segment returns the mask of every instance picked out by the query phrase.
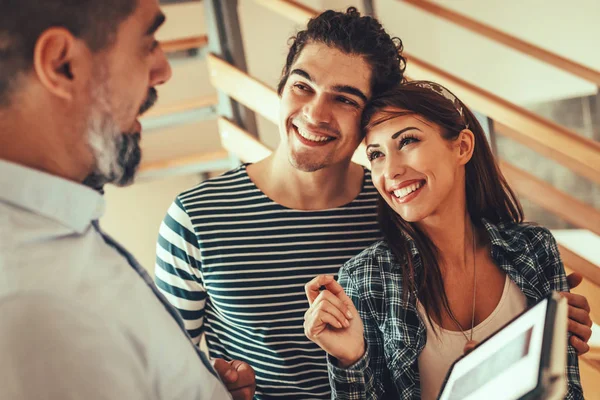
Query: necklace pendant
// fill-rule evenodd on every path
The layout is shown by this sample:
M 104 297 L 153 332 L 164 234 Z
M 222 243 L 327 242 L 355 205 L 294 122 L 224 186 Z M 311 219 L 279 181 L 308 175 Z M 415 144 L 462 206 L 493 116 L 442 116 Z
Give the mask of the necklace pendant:
M 464 354 L 467 354 L 473 350 L 479 343 L 476 341 L 472 340 L 468 340 L 465 345 L 463 350 Z

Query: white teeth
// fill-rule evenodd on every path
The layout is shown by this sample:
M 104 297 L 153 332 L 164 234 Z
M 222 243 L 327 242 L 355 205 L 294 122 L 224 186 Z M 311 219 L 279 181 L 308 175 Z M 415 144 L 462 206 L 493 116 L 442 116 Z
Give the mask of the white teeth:
M 425 183 L 421 181 L 408 186 L 404 187 L 394 191 L 394 195 L 398 198 L 402 198 L 422 187 Z
M 298 131 L 301 136 L 306 139 L 315 142 L 321 142 L 326 141 L 331 139 L 330 137 L 324 136 L 317 136 L 313 135 L 308 132 L 301 129 L 302 128 L 297 128 Z

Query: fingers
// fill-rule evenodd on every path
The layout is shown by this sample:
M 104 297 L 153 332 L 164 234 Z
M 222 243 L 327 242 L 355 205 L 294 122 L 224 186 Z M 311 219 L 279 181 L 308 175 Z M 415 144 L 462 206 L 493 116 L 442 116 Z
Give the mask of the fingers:
M 575 288 L 576 287 L 582 282 L 583 278 L 581 274 L 573 272 L 567 276 L 567 281 L 570 288 L 571 289 Z
M 234 385 L 231 386 L 231 389 L 243 388 L 248 387 L 254 388 L 256 383 L 255 378 L 255 373 L 251 366 L 243 361 L 238 360 L 234 360 L 230 362 L 231 368 L 237 371 L 238 377 Z
M 255 388 L 246 387 L 239 389 L 230 391 L 233 400 L 252 400 L 254 396 L 255 390 Z
M 215 369 L 225 384 L 233 399 L 238 400 L 251 400 L 254 395 L 256 384 L 254 370 L 247 363 L 237 360 L 235 360 L 228 362 L 222 359 L 213 359 L 212 362 Z
M 588 312 L 583 309 L 571 306 L 569 306 L 568 310 L 568 314 L 569 318 L 579 323 L 591 328 L 592 326 L 592 320 L 591 320 L 589 312 Z
M 352 312 L 355 308 L 352 300 L 348 297 L 343 288 L 331 275 L 319 275 L 305 285 L 305 293 L 309 301 L 309 305 L 313 306 L 313 304 L 322 292 L 328 291 L 343 302 L 351 312 L 347 314 L 347 318 L 352 318 L 354 314 Z M 321 291 L 322 287 L 324 287 L 325 291 Z M 343 310 L 345 314 L 347 312 Z
M 591 336 L 592 330 L 591 332 L 591 328 L 585 325 L 579 323 L 571 319 L 569 319 L 568 324 L 568 331 L 575 335 L 579 337 L 578 338 L 587 343 L 587 342 Z
M 358 314 L 351 300 L 346 294 L 342 286 L 330 275 L 321 275 L 314 278 L 305 285 L 305 293 L 310 305 L 304 316 L 305 321 L 304 326 L 305 330 L 305 334 L 309 339 L 313 340 L 330 327 L 340 329 L 351 327 L 350 321 L 354 316 Z M 325 290 L 321 290 L 324 286 Z
M 331 275 L 318 275 L 310 281 L 305 285 L 305 293 L 311 307 L 313 303 L 320 294 L 320 289 L 322 286 L 326 286 L 333 282 L 337 283 Z
M 328 325 L 332 327 L 340 329 L 350 327 L 350 322 L 346 315 L 350 315 L 349 311 L 343 302 L 335 296 L 330 291 L 323 291 L 317 298 L 305 314 L 305 335 L 311 340 L 319 336 L 322 332 L 326 330 Z
M 586 297 L 577 294 L 565 292 L 560 292 L 560 295 L 566 298 L 568 302 L 569 305 L 575 307 L 582 309 L 588 312 L 589 314 L 590 310 L 589 304 Z
M 590 346 L 585 342 L 578 337 L 574 335 L 570 337 L 570 342 L 573 347 L 574 347 L 578 354 L 578 355 L 582 355 L 586 353 L 590 350 Z
M 213 367 L 219 375 L 221 379 L 226 385 L 238 381 L 238 373 L 228 362 L 223 359 L 216 358 L 212 360 Z
M 352 318 L 352 314 L 345 303 L 328 290 L 324 290 L 319 295 L 311 307 L 313 309 L 313 313 L 317 313 L 321 312 L 331 314 L 340 324 L 333 324 L 338 328 L 349 326 L 349 321 L 347 320 Z
M 351 319 L 353 315 L 350 311 L 346 302 L 339 298 L 339 293 L 337 296 L 329 290 L 322 291 L 313 304 L 313 307 L 321 307 L 321 303 L 329 303 L 333 305 L 343 315 L 338 318 L 343 323 L 342 319 L 348 318 Z M 342 293 L 346 294 L 342 290 L 341 294 Z
M 315 307 L 311 307 L 305 315 L 306 324 L 309 329 L 306 333 L 310 335 L 309 337 L 315 337 L 325 329 L 327 325 L 340 329 L 349 326 L 349 322 L 339 310 L 329 302 L 322 302 Z

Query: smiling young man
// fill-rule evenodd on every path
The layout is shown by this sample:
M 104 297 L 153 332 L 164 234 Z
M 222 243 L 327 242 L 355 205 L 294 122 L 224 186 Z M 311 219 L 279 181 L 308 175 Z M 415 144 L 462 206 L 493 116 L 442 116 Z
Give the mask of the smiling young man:
M 131 182 L 141 158 L 139 116 L 157 100 L 154 87 L 170 79 L 171 69 L 153 34 L 165 20 L 156 0 L 11 0 L 0 2 L 0 192 L 0 351 L 3 361 L 0 367 L 0 398 L 13 400 L 38 399 L 222 399 L 231 397 L 204 356 L 195 351 L 176 312 L 153 287 L 152 282 L 129 253 L 99 229 L 97 222 L 104 210 L 103 196 L 83 183 L 97 187 L 107 183 L 122 185 Z M 247 375 L 248 365 L 237 362 L 228 376 Z M 221 364 L 220 373 L 228 372 Z
M 247 361 L 255 369 L 257 378 L 256 398 L 263 399 L 281 397 L 330 399 L 325 353 L 304 336 L 303 319 L 308 306 L 304 296 L 304 284 L 318 273 L 336 274 L 342 264 L 381 236 L 376 221 L 376 194 L 367 171 L 350 160 L 360 141 L 360 121 L 363 108 L 370 95 L 401 82 L 404 65 L 400 41 L 389 36 L 377 21 L 351 9 L 344 13 L 329 11 L 312 20 L 306 30 L 299 32 L 290 50 L 278 90 L 281 98 L 280 145 L 271 156 L 255 164 L 242 166 L 179 195 L 170 209 L 161 228 L 157 251 L 156 283 L 171 303 L 180 310 L 188 331 L 197 344 L 205 333 L 211 356 Z
M 280 97 L 280 144 L 272 155 L 257 163 L 244 165 L 180 194 L 170 208 L 160 229 L 157 247 L 155 279 L 157 286 L 180 312 L 190 335 L 197 345 L 204 334 L 211 356 L 246 361 L 256 370 L 256 398 L 331 399 L 325 353 L 305 337 L 303 323 L 308 306 L 303 286 L 316 275 L 337 275 L 340 266 L 382 237 L 376 221 L 377 194 L 369 171 L 350 160 L 361 140 L 360 123 L 364 106 L 370 97 L 396 85 L 402 80 L 405 63 L 400 40 L 389 36 L 375 19 L 361 16 L 353 7 L 344 12 L 326 11 L 309 22 L 306 30 L 299 32 L 291 45 L 278 89 Z

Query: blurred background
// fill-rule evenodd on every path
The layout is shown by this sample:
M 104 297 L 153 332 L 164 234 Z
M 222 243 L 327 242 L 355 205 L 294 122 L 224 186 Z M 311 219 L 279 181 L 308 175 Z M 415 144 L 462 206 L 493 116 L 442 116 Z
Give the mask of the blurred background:
M 586 295 L 592 306 L 592 319 L 600 323 L 600 83 L 600 3 L 596 0 L 578 0 L 570 2 L 559 0 L 456 0 L 436 1 L 414 0 L 303 0 L 197 0 L 189 1 L 161 1 L 168 20 L 157 36 L 172 63 L 173 79 L 159 89 L 159 103 L 142 119 L 144 159 L 138 181 L 128 188 L 107 187 L 107 211 L 102 223 L 105 229 L 129 249 L 148 270 L 153 273 L 157 231 L 168 207 L 179 193 L 238 165 L 242 161 L 253 161 L 263 156 L 266 149 L 275 149 L 279 140 L 275 89 L 286 57 L 288 39 L 305 26 L 310 16 L 326 9 L 343 10 L 350 5 L 378 18 L 389 33 L 402 39 L 408 59 L 407 76 L 413 79 L 430 79 L 444 84 L 476 112 L 488 130 L 489 139 L 506 176 L 524 204 L 527 219 L 551 228 L 558 241 L 566 267 L 584 274 L 586 280 L 576 291 Z M 591 351 L 582 362 L 582 377 L 587 398 L 600 398 L 600 334 L 595 327 Z

